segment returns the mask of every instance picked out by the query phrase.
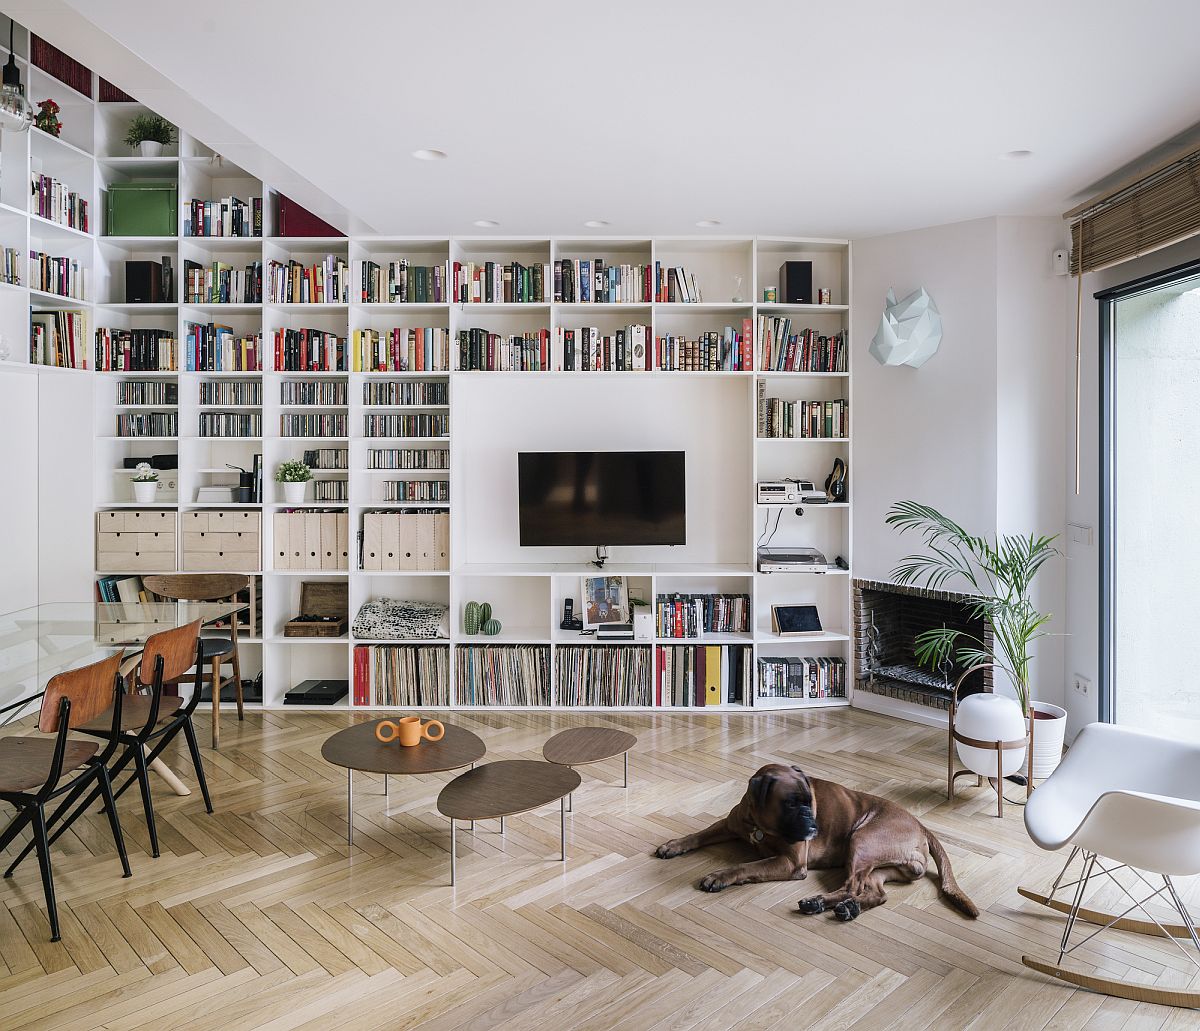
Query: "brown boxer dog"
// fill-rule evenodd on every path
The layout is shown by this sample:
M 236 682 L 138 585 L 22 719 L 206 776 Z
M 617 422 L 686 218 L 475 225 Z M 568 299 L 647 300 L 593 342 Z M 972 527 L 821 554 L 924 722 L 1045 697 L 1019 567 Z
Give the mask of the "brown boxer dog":
M 698 833 L 664 843 L 654 853 L 660 858 L 670 858 L 713 844 L 735 840 L 748 841 L 765 858 L 708 874 L 697 886 L 712 893 L 738 884 L 805 879 L 809 869 L 848 868 L 848 879 L 838 891 L 810 896 L 797 903 L 801 913 L 818 914 L 830 909 L 838 920 L 853 920 L 863 911 L 885 903 L 885 882 L 912 883 L 925 875 L 931 854 L 941 879 L 941 894 L 949 904 L 972 919 L 979 915 L 976 907 L 956 883 L 947 854 L 935 835 L 904 809 L 888 800 L 805 775 L 799 767 L 774 764 L 763 766 L 750 780 L 747 792 L 726 818 Z

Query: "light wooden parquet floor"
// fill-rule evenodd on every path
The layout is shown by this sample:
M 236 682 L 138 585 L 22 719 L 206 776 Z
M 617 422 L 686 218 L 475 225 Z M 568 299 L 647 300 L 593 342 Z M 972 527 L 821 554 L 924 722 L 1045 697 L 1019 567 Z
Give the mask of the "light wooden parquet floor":
M 570 862 L 558 863 L 558 807 L 508 820 L 503 838 L 493 822 L 459 836 L 459 887 L 448 887 L 448 826 L 432 805 L 447 776 L 393 780 L 386 800 L 379 777 L 356 776 L 356 848 L 345 844 L 345 773 L 320 759 L 321 742 L 355 716 L 259 713 L 224 721 L 221 752 L 203 752 L 218 812 L 208 817 L 199 798 L 156 793 L 163 857 L 152 861 L 135 790 L 120 802 L 135 877 L 123 881 L 103 816 L 89 816 L 60 841 L 54 860 L 64 941 L 50 944 L 35 861 L 0 886 L 0 1028 L 385 1028 L 598 1031 L 602 1029 L 935 1028 L 1180 1028 L 1200 1025 L 1193 1014 L 1104 998 L 1051 983 L 1019 965 L 1022 952 L 1051 958 L 1062 924 L 1015 894 L 1018 881 L 1043 887 L 1058 865 L 1028 841 L 1017 806 L 997 821 L 991 791 L 969 788 L 951 805 L 944 800 L 943 733 L 859 712 L 829 711 L 782 715 L 632 715 L 627 717 L 464 713 L 451 718 L 483 736 L 490 759 L 538 757 L 550 732 L 587 722 L 622 726 L 638 734 L 629 791 L 621 790 L 619 759 L 588 769 L 568 825 Z M 835 872 L 814 873 L 807 882 L 738 887 L 713 896 L 695 890 L 696 878 L 742 854 L 737 845 L 662 862 L 649 854 L 658 842 L 707 824 L 728 810 L 757 766 L 783 761 L 904 803 L 938 832 L 952 856 L 958 878 L 983 912 L 971 923 L 937 900 L 934 881 L 889 888 L 889 903 L 848 925 L 795 912 L 796 899 L 838 879 Z M 1176 985 L 1189 983 L 1189 961 L 1168 943 L 1111 932 L 1076 955 L 1081 967 Z M 178 752 L 170 763 L 187 777 L 190 767 Z

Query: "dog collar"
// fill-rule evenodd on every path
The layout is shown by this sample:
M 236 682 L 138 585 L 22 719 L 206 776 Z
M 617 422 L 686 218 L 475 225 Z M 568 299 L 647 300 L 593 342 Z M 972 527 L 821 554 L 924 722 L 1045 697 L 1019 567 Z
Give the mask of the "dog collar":
M 751 841 L 755 843 L 761 842 L 764 838 L 764 833 L 761 829 L 754 827 L 751 832 L 750 837 Z

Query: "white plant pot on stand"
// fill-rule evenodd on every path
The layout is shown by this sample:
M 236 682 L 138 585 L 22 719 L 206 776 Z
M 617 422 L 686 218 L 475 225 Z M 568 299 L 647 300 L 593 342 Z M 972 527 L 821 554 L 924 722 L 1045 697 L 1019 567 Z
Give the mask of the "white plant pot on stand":
M 145 140 L 140 142 L 137 146 L 140 157 L 153 158 L 162 157 L 164 146 L 161 142 Z
M 285 502 L 294 505 L 304 503 L 307 486 L 307 481 L 287 481 L 282 484 L 284 494 Z
M 1031 709 L 1039 715 L 1034 717 L 1033 738 L 1033 776 L 1035 780 L 1043 780 L 1050 776 L 1060 763 L 1065 739 L 1066 717 L 1066 709 L 1050 703 L 1038 701 L 1031 701 Z
M 144 505 L 152 504 L 156 501 L 158 486 L 158 482 L 156 481 L 132 481 L 133 492 L 136 503 Z

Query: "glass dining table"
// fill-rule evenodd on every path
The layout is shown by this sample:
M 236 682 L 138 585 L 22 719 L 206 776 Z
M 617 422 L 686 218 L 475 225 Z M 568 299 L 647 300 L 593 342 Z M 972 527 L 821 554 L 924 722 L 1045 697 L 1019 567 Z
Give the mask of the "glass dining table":
M 199 620 L 204 627 L 221 622 L 245 604 L 223 601 L 172 601 L 104 602 L 67 601 L 45 603 L 0 614 L 0 707 L 40 693 L 53 675 L 100 660 L 123 648 L 127 657 L 137 655 L 148 636 Z M 151 765 L 179 795 L 191 792 L 160 759 Z M 8 713 L 0 726 L 34 712 L 40 701 L 35 699 L 27 706 Z

